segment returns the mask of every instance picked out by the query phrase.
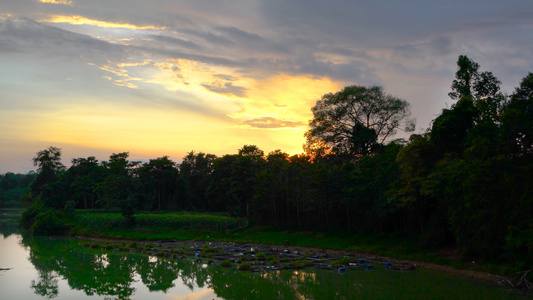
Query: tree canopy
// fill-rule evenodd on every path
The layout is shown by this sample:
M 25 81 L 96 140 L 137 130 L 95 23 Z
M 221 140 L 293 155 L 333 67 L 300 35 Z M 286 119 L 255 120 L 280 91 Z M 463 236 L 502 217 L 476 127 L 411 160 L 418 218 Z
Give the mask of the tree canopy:
M 407 101 L 385 93 L 382 87 L 376 86 L 369 87 L 353 85 L 347 87 L 336 93 L 329 93 L 322 96 L 312 109 L 313 117 L 309 124 L 310 128 L 305 134 L 307 141 L 305 146 L 306 150 L 317 148 L 316 144 L 322 144 L 337 154 L 362 155 L 372 153 L 378 144 L 382 144 L 400 129 L 410 132 L 414 130 L 414 120 L 407 120 L 410 115 L 410 106 Z

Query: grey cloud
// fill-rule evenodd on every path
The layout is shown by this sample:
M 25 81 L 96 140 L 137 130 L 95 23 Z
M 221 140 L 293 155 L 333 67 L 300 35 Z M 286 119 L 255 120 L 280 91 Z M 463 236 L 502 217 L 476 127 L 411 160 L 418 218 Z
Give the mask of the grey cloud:
M 217 74 L 213 76 L 216 78 L 221 79 L 228 81 L 233 81 L 237 80 L 237 78 L 231 75 L 221 74 Z
M 246 95 L 246 89 L 243 87 L 238 86 L 234 86 L 231 82 L 227 82 L 223 86 L 219 85 L 211 85 L 206 83 L 202 84 L 202 86 L 211 91 L 216 93 L 223 94 L 230 94 L 234 95 L 238 97 L 245 97 Z
M 222 26 L 215 26 L 207 30 L 190 29 L 190 28 L 180 30 L 180 32 L 188 34 L 191 38 L 202 39 L 206 45 L 211 45 L 211 50 L 223 54 L 235 56 L 236 54 L 245 57 L 260 55 L 264 55 L 265 53 L 276 54 L 286 54 L 290 52 L 290 47 L 277 40 L 267 40 L 258 34 L 248 32 L 233 26 L 232 27 Z
M 198 61 L 200 62 L 231 67 L 242 67 L 242 63 L 236 60 L 228 58 L 213 55 L 209 55 L 193 54 L 182 51 L 163 49 L 147 45 L 143 46 L 125 46 L 125 48 L 135 51 L 139 50 L 148 53 L 166 57 L 174 59 L 176 58 L 180 58 Z
M 294 127 L 298 127 L 306 125 L 305 123 L 301 122 L 295 122 L 278 119 L 271 117 L 264 117 L 260 118 L 257 118 L 249 120 L 243 122 L 243 124 L 253 127 L 258 128 L 281 128 Z
M 70 58 L 80 61 L 93 62 L 103 62 L 107 59 L 121 57 L 125 55 L 124 49 L 120 46 L 96 39 L 86 35 L 71 32 L 54 27 L 42 24 L 28 19 L 5 19 L 0 21 L 0 45 L 8 45 L 0 47 L 0 51 L 7 53 L 11 52 L 22 53 L 35 53 L 44 57 L 61 58 Z
M 203 47 L 193 42 L 181 39 L 163 35 L 150 35 L 148 36 L 158 42 L 177 45 L 181 47 L 182 47 L 194 50 L 201 50 L 204 48 Z
M 180 31 L 191 36 L 202 39 L 210 44 L 214 44 L 224 46 L 231 46 L 235 45 L 235 42 L 225 36 L 217 34 L 214 33 L 209 31 L 186 28 L 185 29 L 181 29 Z
M 216 27 L 215 29 L 225 34 L 229 37 L 238 40 L 244 40 L 256 42 L 262 41 L 264 40 L 260 35 L 247 32 L 232 26 L 233 27 Z

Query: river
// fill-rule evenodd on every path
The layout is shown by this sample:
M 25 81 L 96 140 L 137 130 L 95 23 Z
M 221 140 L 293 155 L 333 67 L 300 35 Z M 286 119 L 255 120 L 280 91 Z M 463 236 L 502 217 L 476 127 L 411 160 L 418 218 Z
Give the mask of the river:
M 33 237 L 20 234 L 15 226 L 17 218 L 3 214 L 0 218 L 0 269 L 10 269 L 0 271 L 0 299 L 196 299 L 426 299 L 521 299 L 515 292 L 499 288 L 483 281 L 422 269 L 411 271 L 395 271 L 376 266 L 373 270 L 350 269 L 341 274 L 335 271 L 310 268 L 297 270 L 271 271 L 256 273 L 207 265 L 190 259 L 180 260 L 138 254 L 84 248 L 81 241 L 72 238 L 56 237 Z

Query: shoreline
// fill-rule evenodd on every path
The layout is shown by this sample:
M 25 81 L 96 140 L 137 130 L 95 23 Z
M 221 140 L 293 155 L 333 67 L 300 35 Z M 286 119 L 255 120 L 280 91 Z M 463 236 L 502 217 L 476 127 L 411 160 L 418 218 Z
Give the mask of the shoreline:
M 116 244 L 125 243 L 150 244 L 157 245 L 157 250 L 168 250 L 182 247 L 194 247 L 200 245 L 208 245 L 215 248 L 222 249 L 227 252 L 232 249 L 236 249 L 241 250 L 249 254 L 252 252 L 245 250 L 253 248 L 258 252 L 275 250 L 282 251 L 287 250 L 294 255 L 305 253 L 316 253 L 329 258 L 328 261 L 345 257 L 353 258 L 355 260 L 362 258 L 369 262 L 379 263 L 390 262 L 397 266 L 401 266 L 400 270 L 411 270 L 417 268 L 423 268 L 436 271 L 485 281 L 496 284 L 504 277 L 497 275 L 475 270 L 460 269 L 449 266 L 403 259 L 344 250 L 325 249 L 316 247 L 310 247 L 290 245 L 284 246 L 254 243 L 242 243 L 215 241 L 195 240 L 180 240 L 146 241 L 84 236 L 75 236 L 75 238 L 88 241 L 102 243 L 111 243 Z M 301 254 L 298 258 L 305 258 Z M 201 250 L 201 248 L 194 250 Z

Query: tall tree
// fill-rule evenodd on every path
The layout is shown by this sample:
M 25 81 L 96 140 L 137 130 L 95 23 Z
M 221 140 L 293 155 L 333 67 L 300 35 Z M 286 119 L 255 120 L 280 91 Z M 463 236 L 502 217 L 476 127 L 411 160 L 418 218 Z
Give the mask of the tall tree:
M 378 144 L 384 143 L 386 139 L 394 135 L 404 125 L 403 130 L 409 132 L 414 130 L 414 121 L 406 119 L 410 116 L 410 106 L 407 101 L 385 93 L 381 87 L 375 86 L 370 87 L 353 85 L 349 86 L 334 94 L 330 93 L 323 96 L 312 109 L 314 118 L 309 122 L 310 128 L 305 134 L 307 141 L 305 147 L 306 151 L 315 148 L 317 143 L 323 143 L 334 152 L 338 154 L 361 155 L 372 153 Z
M 149 162 L 142 165 L 137 172 L 143 191 L 147 194 L 149 198 L 153 199 L 151 207 L 159 210 L 164 209 L 168 209 L 172 203 L 174 198 L 177 186 L 179 172 L 175 163 L 167 156 L 166 156 L 155 159 L 150 159 Z
M 43 186 L 56 180 L 59 172 L 63 171 L 65 167 L 61 162 L 61 149 L 56 147 L 51 146 L 46 149 L 37 152 L 36 156 L 32 160 L 35 167 L 36 165 L 38 174 L 34 181 L 31 185 L 31 191 L 33 196 L 35 197 L 39 195 Z
M 117 153 L 113 153 L 110 157 L 109 161 L 103 162 L 103 166 L 107 168 L 108 176 L 99 184 L 98 189 L 103 195 L 101 199 L 103 206 L 108 208 L 113 207 L 119 208 L 129 224 L 133 224 L 134 222 L 133 214 L 138 205 L 136 195 L 136 181 L 133 175 L 134 171 L 140 163 L 128 160 L 129 154 L 128 152 Z
M 513 155 L 533 155 L 533 73 L 530 73 L 522 79 L 520 86 L 515 89 L 514 93 L 510 96 L 510 101 L 505 110 L 502 116 L 502 127 L 509 150 Z
M 213 164 L 216 157 L 214 154 L 206 154 L 202 152 L 196 153 L 195 151 L 191 151 L 184 157 L 182 162 L 179 167 L 180 171 L 180 186 L 182 189 L 182 194 L 181 196 L 185 198 L 188 205 L 193 209 L 205 210 L 210 209 L 206 196 L 206 192 L 208 188 L 211 178 L 211 174 L 213 170 Z
M 460 55 L 457 62 L 458 69 L 455 76 L 456 78 L 452 83 L 452 91 L 448 94 L 452 99 L 457 101 L 466 96 L 471 96 L 475 105 L 480 111 L 480 120 L 489 120 L 495 122 L 498 118 L 498 114 L 502 107 L 505 97 L 500 91 L 501 82 L 494 76 L 492 72 L 479 72 L 479 64 L 470 59 L 465 55 Z
M 230 214 L 240 216 L 246 216 L 249 220 L 250 212 L 250 204 L 254 194 L 254 190 L 258 180 L 257 176 L 265 163 L 264 152 L 254 145 L 246 145 L 239 149 L 239 154 L 235 155 L 226 155 L 214 161 L 212 180 L 208 190 L 208 197 L 212 204 L 220 208 L 225 208 Z
M 75 201 L 78 208 L 95 208 L 95 204 L 98 196 L 97 191 L 97 187 L 100 182 L 104 180 L 106 170 L 102 167 L 94 156 L 91 156 L 87 158 L 76 158 L 72 159 L 72 166 L 67 170 L 65 178 L 69 180 L 70 187 L 72 191 L 71 199 Z

